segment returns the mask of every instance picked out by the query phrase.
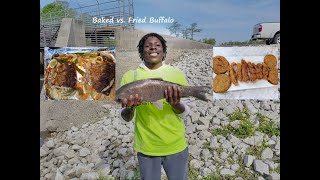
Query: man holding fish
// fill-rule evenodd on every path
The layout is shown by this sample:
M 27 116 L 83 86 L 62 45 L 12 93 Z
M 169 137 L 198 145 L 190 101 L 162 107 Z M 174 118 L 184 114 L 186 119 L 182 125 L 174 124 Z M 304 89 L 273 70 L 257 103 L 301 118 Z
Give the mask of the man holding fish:
M 169 180 L 187 180 L 188 168 L 188 147 L 185 135 L 185 129 L 183 121 L 180 117 L 186 117 L 190 111 L 191 107 L 188 102 L 181 101 L 184 93 L 191 96 L 195 93 L 202 93 L 182 88 L 187 86 L 187 81 L 183 72 L 169 65 L 163 64 L 167 51 L 166 41 L 158 34 L 154 33 L 150 33 L 143 36 L 138 45 L 139 54 L 142 62 L 137 69 L 126 72 L 121 79 L 121 88 L 117 90 L 117 99 L 122 102 L 121 117 L 126 121 L 130 121 L 135 117 L 134 140 L 134 148 L 138 153 L 141 180 L 160 180 L 161 174 L 161 165 L 164 168 Z

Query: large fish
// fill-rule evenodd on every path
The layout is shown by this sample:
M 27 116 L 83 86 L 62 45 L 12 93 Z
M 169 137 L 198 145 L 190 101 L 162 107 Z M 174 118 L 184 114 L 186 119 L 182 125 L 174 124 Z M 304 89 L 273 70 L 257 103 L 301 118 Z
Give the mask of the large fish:
M 192 96 L 204 101 L 208 101 L 209 100 L 206 95 L 206 93 L 210 93 L 211 87 L 205 86 L 181 86 L 181 85 L 159 79 L 147 79 L 143 80 L 140 80 L 132 82 L 121 87 L 116 91 L 116 98 L 118 102 L 120 102 L 125 98 L 129 99 L 129 96 L 137 94 L 143 98 L 143 101 L 150 102 L 155 102 L 165 97 L 164 93 L 168 86 L 179 86 L 181 90 L 181 93 L 182 97 L 187 97 Z

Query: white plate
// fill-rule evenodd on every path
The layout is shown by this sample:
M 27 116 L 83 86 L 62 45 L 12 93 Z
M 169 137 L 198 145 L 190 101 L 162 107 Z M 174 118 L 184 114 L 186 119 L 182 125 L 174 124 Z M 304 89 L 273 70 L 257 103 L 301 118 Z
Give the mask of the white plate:
M 274 85 L 270 83 L 266 80 L 261 79 L 254 82 L 239 82 L 238 80 L 239 85 L 235 86 L 232 82 L 230 87 L 226 93 L 217 93 L 213 92 L 213 98 L 216 99 L 278 99 L 279 94 L 278 89 L 278 85 Z M 254 47 L 248 46 L 244 47 L 213 47 L 213 57 L 218 56 L 218 55 L 223 56 L 228 60 L 231 66 L 231 62 L 240 63 L 243 58 L 247 62 L 251 62 L 256 64 L 259 63 L 263 63 L 265 55 L 269 54 L 273 54 L 277 58 L 277 62 L 278 62 L 277 66 L 279 69 L 279 47 L 275 46 L 256 46 Z M 216 75 L 213 71 L 213 79 Z

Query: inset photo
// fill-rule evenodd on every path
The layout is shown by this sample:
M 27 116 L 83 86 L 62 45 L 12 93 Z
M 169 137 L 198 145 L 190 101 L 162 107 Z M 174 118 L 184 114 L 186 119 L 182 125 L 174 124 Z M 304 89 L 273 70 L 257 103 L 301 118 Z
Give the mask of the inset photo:
M 44 74 L 45 98 L 48 100 L 114 100 L 115 98 L 116 83 L 115 76 L 115 67 L 116 61 L 114 56 L 115 52 L 115 48 L 101 47 L 44 47 Z
M 280 62 L 279 47 L 275 46 L 247 46 L 243 47 L 213 47 L 213 55 L 212 59 L 213 67 L 212 66 L 213 74 L 213 80 L 212 84 L 213 90 L 213 99 L 279 99 L 280 83 L 279 72 L 280 74 Z

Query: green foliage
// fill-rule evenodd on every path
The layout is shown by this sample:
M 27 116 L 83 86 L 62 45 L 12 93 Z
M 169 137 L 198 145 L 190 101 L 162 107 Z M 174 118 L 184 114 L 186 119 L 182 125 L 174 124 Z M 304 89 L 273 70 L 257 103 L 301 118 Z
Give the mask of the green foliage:
M 236 170 L 235 175 L 237 177 L 242 177 L 244 179 L 257 180 L 259 176 L 258 174 L 253 174 L 248 171 L 250 170 L 245 169 L 244 166 L 245 165 L 241 166 Z
M 189 39 L 189 37 L 190 31 L 188 27 L 183 27 L 185 28 L 181 29 L 181 33 L 183 38 L 188 39 Z
M 209 39 L 205 38 L 203 39 L 201 40 L 203 41 L 199 40 L 199 41 L 204 43 L 213 45 L 213 47 L 216 43 L 216 40 L 213 38 L 207 38 Z
M 241 123 L 239 128 L 234 128 L 230 126 L 229 126 L 231 133 L 240 138 L 246 138 L 250 136 L 253 136 L 255 132 L 255 129 L 252 123 L 247 119 L 248 120 L 241 120 Z
M 99 176 L 99 179 L 97 180 L 115 180 L 115 178 L 108 176 Z
M 254 41 L 250 41 L 251 40 L 247 41 L 242 41 L 244 42 L 236 41 L 232 41 L 221 43 L 220 46 L 241 46 L 254 45 L 258 45 L 265 44 L 265 41 L 258 41 L 260 40 Z
M 261 154 L 263 150 L 267 148 L 271 148 L 271 146 L 266 144 L 264 140 L 263 142 L 260 146 L 256 145 L 257 146 L 251 146 L 247 148 L 246 153 L 246 154 L 251 155 L 256 157 L 256 159 L 261 159 Z
M 259 124 L 260 122 L 259 128 L 257 130 L 266 134 L 270 137 L 274 135 L 277 136 L 281 135 L 280 134 L 280 128 L 272 121 L 271 121 L 269 117 L 265 116 L 260 113 L 256 113 L 257 118 L 259 119 Z
M 193 179 L 191 180 L 196 179 L 197 179 L 198 175 L 198 171 L 194 168 L 190 166 L 190 162 L 189 164 L 188 167 L 189 165 L 188 170 L 188 179 Z
M 199 29 L 197 26 L 197 23 L 192 23 L 188 29 L 190 33 L 191 36 L 191 40 L 193 40 L 193 37 L 194 33 L 201 32 L 202 30 L 203 29 Z
M 237 110 L 230 115 L 229 118 L 230 121 L 239 120 L 248 120 L 250 118 L 250 114 L 247 108 L 243 108 L 241 111 L 238 107 L 238 110 Z
M 202 178 L 202 180 L 223 180 L 224 178 L 219 175 L 215 174 L 217 173 L 213 174 L 215 173 L 211 173 L 206 177 Z
M 229 128 L 217 128 L 213 130 L 212 133 L 213 136 L 221 135 L 222 136 L 227 137 L 229 134 L 230 133 Z
M 255 132 L 255 129 L 253 125 L 249 120 L 250 116 L 250 114 L 246 108 L 245 108 L 241 110 L 239 109 L 230 115 L 229 118 L 230 121 L 238 120 L 240 121 L 240 125 L 239 128 L 235 128 L 230 125 L 227 126 L 221 129 L 218 128 L 213 130 L 212 133 L 214 135 L 221 135 L 225 137 L 226 137 L 230 134 L 232 134 L 239 138 L 245 138 L 251 136 L 253 136 Z
M 170 35 L 174 34 L 176 37 L 179 37 L 181 31 L 182 25 L 180 24 L 176 21 L 174 21 L 171 26 L 170 26 L 166 28 L 170 31 Z
M 64 17 L 76 17 L 76 13 L 77 14 L 75 10 L 71 8 L 69 8 L 69 3 L 65 1 L 62 2 L 60 1 L 56 2 L 55 2 L 48 4 L 41 9 L 40 11 L 40 15 L 42 19 L 44 22 L 48 22 L 54 20 L 58 20 Z
M 278 165 L 276 169 L 274 171 L 278 173 L 279 175 L 280 173 L 280 165 Z

